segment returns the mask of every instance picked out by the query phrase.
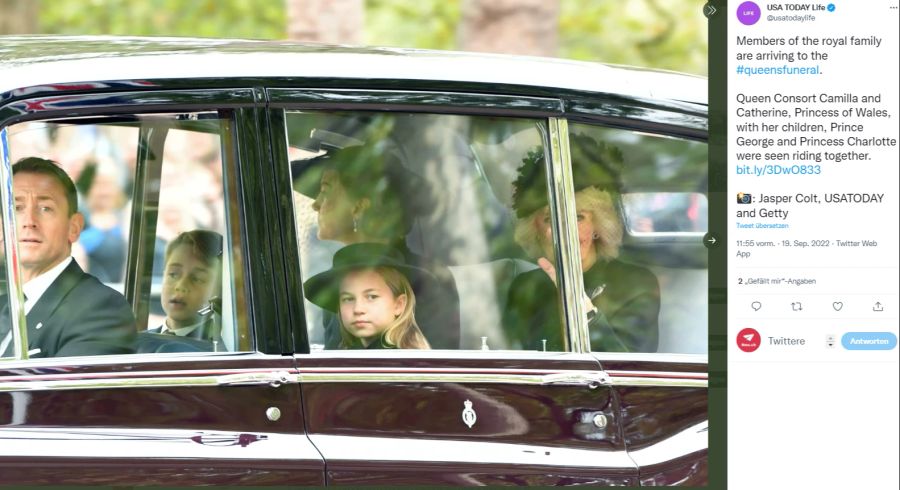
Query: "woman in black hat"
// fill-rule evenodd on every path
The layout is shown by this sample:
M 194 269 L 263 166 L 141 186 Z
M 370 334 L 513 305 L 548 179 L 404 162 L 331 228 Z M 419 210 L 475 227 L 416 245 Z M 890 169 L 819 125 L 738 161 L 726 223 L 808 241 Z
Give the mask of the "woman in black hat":
M 416 298 L 413 285 L 422 286 L 434 280 L 427 271 L 407 265 L 401 255 L 386 245 L 370 243 L 362 243 L 345 246 L 335 254 L 332 268 L 309 279 L 303 284 L 307 300 L 338 315 L 340 327 L 340 349 L 376 349 L 391 348 L 414 349 L 430 349 L 429 343 L 419 328 L 415 319 Z
M 623 226 L 616 208 L 621 189 L 619 177 L 624 162 L 619 148 L 574 133 L 570 138 L 580 252 L 585 290 L 585 307 L 588 312 L 592 351 L 656 352 L 658 342 L 658 319 L 660 300 L 658 280 L 648 269 L 617 259 L 623 236 Z M 546 299 L 557 297 L 555 259 L 546 189 L 543 151 L 536 151 L 524 159 L 515 184 L 514 205 L 518 219 L 514 238 L 528 254 L 536 258 L 540 268 L 517 276 L 510 288 L 504 325 L 513 344 L 525 349 L 543 349 L 545 339 L 547 350 L 565 351 L 563 343 L 563 325 L 558 303 Z
M 460 340 L 459 297 L 453 277 L 449 269 L 412 252 L 406 245 L 406 238 L 412 228 L 416 215 L 427 213 L 428 203 L 420 201 L 428 195 L 427 186 L 421 178 L 405 168 L 399 160 L 373 143 L 333 150 L 315 159 L 292 161 L 292 174 L 294 190 L 314 199 L 313 208 L 317 213 L 318 239 L 338 241 L 344 244 L 377 243 L 389 245 L 401 254 L 405 262 L 430 272 L 435 279 L 418 289 L 418 310 L 421 318 L 427 318 L 426 333 L 435 349 L 458 349 Z M 327 314 L 323 317 L 326 349 L 338 348 L 341 339 L 336 316 Z
M 413 191 L 421 190 L 423 186 L 418 176 L 406 170 L 398 160 L 374 145 L 363 145 L 334 150 L 313 159 L 291 162 L 295 190 L 314 199 L 313 208 L 317 213 L 318 239 L 331 240 L 347 244 L 369 242 L 389 242 L 406 235 L 412 225 L 414 207 L 417 203 L 406 203 L 416 195 Z

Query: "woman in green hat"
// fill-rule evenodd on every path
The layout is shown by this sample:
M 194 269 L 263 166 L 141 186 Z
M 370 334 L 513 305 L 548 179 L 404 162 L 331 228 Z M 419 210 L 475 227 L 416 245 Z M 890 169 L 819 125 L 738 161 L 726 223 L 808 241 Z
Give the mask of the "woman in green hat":
M 572 164 L 580 250 L 585 292 L 585 308 L 588 312 L 591 346 L 592 351 L 656 352 L 658 343 L 658 318 L 660 306 L 659 284 L 655 275 L 647 269 L 618 259 L 624 231 L 617 208 L 621 187 L 620 180 L 623 158 L 619 148 L 574 133 L 571 137 Z M 567 350 L 563 344 L 563 324 L 558 302 L 547 298 L 557 298 L 555 257 L 547 196 L 547 187 L 543 151 L 535 151 L 524 159 L 515 184 L 514 205 L 518 219 L 514 238 L 529 255 L 537 259 L 539 269 L 522 274 L 515 279 L 510 288 L 504 324 L 512 345 L 524 349 L 545 349 L 557 351 Z

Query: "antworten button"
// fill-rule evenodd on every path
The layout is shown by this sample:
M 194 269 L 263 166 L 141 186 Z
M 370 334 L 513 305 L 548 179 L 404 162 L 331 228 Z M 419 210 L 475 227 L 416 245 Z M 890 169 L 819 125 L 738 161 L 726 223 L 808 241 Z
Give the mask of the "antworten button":
M 897 336 L 891 332 L 847 332 L 842 336 L 841 343 L 844 348 L 848 350 L 890 350 L 896 347 L 897 343 Z

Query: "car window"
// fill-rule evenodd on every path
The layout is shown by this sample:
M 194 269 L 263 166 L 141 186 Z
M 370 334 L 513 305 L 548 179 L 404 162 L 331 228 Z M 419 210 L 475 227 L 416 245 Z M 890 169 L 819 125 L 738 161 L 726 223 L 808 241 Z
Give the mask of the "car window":
M 6 245 L 7 241 L 2 230 L 6 230 L 7 213 L 0 213 L 0 357 L 11 357 L 15 356 L 13 332 L 11 328 L 12 324 L 12 315 L 11 308 L 18 302 L 17 298 L 11 302 L 11 297 L 15 298 L 17 294 L 15 287 L 15 281 L 10 280 L 11 270 L 6 267 L 6 257 L 8 253 Z M 3 158 L 7 152 L 5 141 L 6 129 L 0 132 L 0 165 L 2 165 Z M 2 198 L 8 198 L 4 194 Z
M 80 277 L 77 290 L 93 289 L 93 295 L 108 298 L 86 312 L 87 306 L 71 304 L 54 296 L 62 278 L 70 277 L 67 266 L 33 305 L 26 300 L 27 323 L 41 326 L 31 332 L 30 347 L 42 349 L 35 357 L 139 353 L 238 351 L 252 349 L 245 313 L 239 263 L 239 218 L 233 210 L 236 197 L 233 173 L 234 153 L 227 145 L 232 125 L 228 111 L 184 114 L 142 114 L 19 123 L 9 128 L 10 161 L 14 166 L 25 158 L 55 164 L 75 186 L 80 227 L 71 246 L 72 262 L 92 278 Z M 28 293 L 29 246 L 22 238 L 33 234 L 43 242 L 52 243 L 48 224 L 31 225 L 17 212 L 21 274 Z M 59 315 L 71 317 L 62 324 Z M 127 335 L 121 325 L 129 323 Z
M 513 306 L 525 295 L 541 294 L 538 305 L 559 305 L 559 296 L 549 275 L 538 267 L 537 257 L 527 252 L 517 236 L 517 201 L 525 195 L 542 208 L 546 205 L 548 186 L 532 174 L 544 172 L 546 120 L 415 113 L 335 112 L 286 111 L 285 119 L 293 189 L 295 222 L 304 287 L 306 323 L 312 350 L 383 348 L 566 350 L 558 320 L 550 332 L 529 332 Z M 541 274 L 551 288 L 515 294 L 521 276 Z M 555 260 L 553 237 L 548 233 L 542 236 L 543 252 Z M 414 326 L 405 315 L 415 297 Z
M 707 255 L 701 239 L 707 228 L 707 146 L 705 142 L 573 122 L 569 127 L 573 177 L 579 211 L 594 211 L 584 218 L 593 219 L 593 223 L 579 226 L 581 231 L 599 236 L 595 254 L 588 259 L 582 251 L 585 293 L 597 308 L 596 317 L 588 323 L 593 352 L 627 351 L 634 352 L 707 353 Z
M 622 195 L 624 217 L 630 233 L 663 233 L 667 232 L 705 234 L 708 228 L 708 202 L 705 194 L 694 192 L 635 192 Z

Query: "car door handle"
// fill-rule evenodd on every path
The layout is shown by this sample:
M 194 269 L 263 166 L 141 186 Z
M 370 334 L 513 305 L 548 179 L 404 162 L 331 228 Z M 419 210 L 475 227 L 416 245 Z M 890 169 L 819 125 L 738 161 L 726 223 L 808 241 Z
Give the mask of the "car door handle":
M 224 386 L 264 385 L 269 385 L 273 387 L 278 387 L 284 384 L 294 382 L 298 382 L 298 377 L 285 371 L 271 371 L 269 372 L 257 372 L 222 375 L 217 377 L 217 385 Z
M 570 372 L 553 373 L 542 376 L 541 385 L 563 385 L 586 386 L 592 389 L 597 387 L 611 384 L 610 378 L 605 372 L 599 371 L 574 371 Z

